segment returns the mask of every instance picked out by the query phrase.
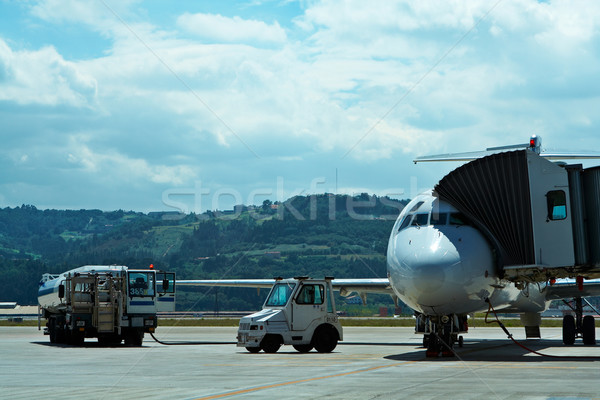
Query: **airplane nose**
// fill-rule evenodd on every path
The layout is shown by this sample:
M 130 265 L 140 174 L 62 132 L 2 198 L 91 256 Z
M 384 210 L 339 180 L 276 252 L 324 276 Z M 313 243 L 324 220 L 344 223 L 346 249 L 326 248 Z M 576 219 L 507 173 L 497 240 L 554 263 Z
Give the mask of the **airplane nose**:
M 424 248 L 406 255 L 402 261 L 404 270 L 408 272 L 407 277 L 411 284 L 412 292 L 417 295 L 422 303 L 433 305 L 446 301 L 451 294 L 447 292 L 453 285 L 448 280 L 448 275 L 453 267 L 457 267 L 460 263 L 460 258 L 456 251 L 437 249 Z
M 461 312 L 470 308 L 472 303 L 482 301 L 482 289 L 489 289 L 490 279 L 485 271 L 493 271 L 493 262 L 489 246 L 481 234 L 473 228 L 469 227 L 436 229 L 432 227 L 424 227 L 417 230 L 401 231 L 394 237 L 388 250 L 388 270 L 390 281 L 399 298 L 415 310 L 431 314 L 443 314 L 449 312 Z
M 440 290 L 444 285 L 446 273 L 445 272 L 445 267 L 442 265 L 430 263 L 423 263 L 418 260 L 411 259 L 413 260 L 404 260 L 415 272 L 413 276 L 413 282 L 415 289 L 421 292 L 432 292 Z

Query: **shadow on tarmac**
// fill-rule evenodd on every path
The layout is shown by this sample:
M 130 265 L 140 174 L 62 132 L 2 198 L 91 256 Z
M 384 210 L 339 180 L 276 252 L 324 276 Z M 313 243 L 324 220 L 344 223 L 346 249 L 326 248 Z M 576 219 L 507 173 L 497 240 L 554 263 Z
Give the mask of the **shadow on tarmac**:
M 595 346 L 585 346 L 581 344 L 566 346 L 559 340 L 542 339 L 521 341 L 524 346 L 545 356 L 535 354 L 521 347 L 508 339 L 491 339 L 489 340 L 478 340 L 470 343 L 466 340 L 462 348 L 454 347 L 455 356 L 449 357 L 425 357 L 425 348 L 421 347 L 417 348 L 413 351 L 395 355 L 384 356 L 386 360 L 401 361 L 421 361 L 444 362 L 469 361 L 500 362 L 575 362 L 587 362 L 600 361 L 600 349 Z M 580 353 L 585 348 L 590 355 L 565 355 L 570 348 Z

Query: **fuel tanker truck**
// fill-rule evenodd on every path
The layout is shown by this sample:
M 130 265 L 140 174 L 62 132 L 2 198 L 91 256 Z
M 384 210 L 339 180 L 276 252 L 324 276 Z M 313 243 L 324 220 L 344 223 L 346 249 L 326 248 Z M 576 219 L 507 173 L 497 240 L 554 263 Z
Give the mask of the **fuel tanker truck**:
M 46 327 L 43 334 L 49 335 L 51 343 L 82 344 L 86 338 L 97 338 L 100 343 L 110 345 L 120 344 L 122 340 L 129 346 L 141 346 L 145 332 L 154 332 L 157 326 L 157 312 L 175 311 L 175 274 L 152 269 L 130 269 L 125 266 L 86 265 L 57 275 L 44 274 L 39 284 L 38 299 L 38 328 L 41 329 L 41 319 L 46 318 Z

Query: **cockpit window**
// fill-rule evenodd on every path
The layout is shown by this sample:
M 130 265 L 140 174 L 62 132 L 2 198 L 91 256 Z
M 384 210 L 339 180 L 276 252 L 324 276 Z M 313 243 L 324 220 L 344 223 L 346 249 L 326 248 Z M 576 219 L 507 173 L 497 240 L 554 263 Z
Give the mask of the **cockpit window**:
M 413 206 L 409 212 L 412 213 L 414 213 L 420 206 L 424 204 L 424 201 L 420 201 L 418 202 Z
M 447 225 L 448 215 L 447 213 L 435 213 L 435 212 L 431 214 L 430 224 L 435 226 L 438 225 Z
M 398 232 L 409 226 L 410 223 L 413 215 L 411 214 L 409 214 L 405 216 L 398 230 Z
M 413 226 L 425 226 L 428 224 L 428 220 L 429 214 L 421 213 L 417 213 L 414 217 L 411 224 Z
M 466 217 L 461 213 L 451 213 L 450 215 L 450 219 L 449 221 L 450 225 L 455 225 L 459 226 L 464 225 L 468 225 L 468 221 Z

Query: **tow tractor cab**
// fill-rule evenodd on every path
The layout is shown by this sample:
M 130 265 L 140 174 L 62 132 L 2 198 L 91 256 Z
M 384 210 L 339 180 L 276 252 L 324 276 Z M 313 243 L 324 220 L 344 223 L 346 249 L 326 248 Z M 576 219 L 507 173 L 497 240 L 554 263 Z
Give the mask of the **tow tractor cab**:
M 47 327 L 44 333 L 49 335 L 52 343 L 82 344 L 85 338 L 97 337 L 99 342 L 106 344 L 119 344 L 123 339 L 127 345 L 141 346 L 145 332 L 153 332 L 157 326 L 157 311 L 174 311 L 175 303 L 175 274 L 152 269 L 135 270 L 122 266 L 84 266 L 58 275 L 44 274 L 41 281 L 38 296 L 40 316 L 47 319 Z
M 308 352 L 314 348 L 319 352 L 332 352 L 337 345 L 338 340 L 343 340 L 342 328 L 337 317 L 331 282 L 332 277 L 327 277 L 323 279 L 313 279 L 306 277 L 297 277 L 292 279 L 277 278 L 263 306 L 262 311 L 241 318 L 237 338 L 237 347 L 245 347 L 250 353 L 256 353 L 262 350 L 267 353 L 275 353 L 284 344 L 291 344 L 298 352 Z

